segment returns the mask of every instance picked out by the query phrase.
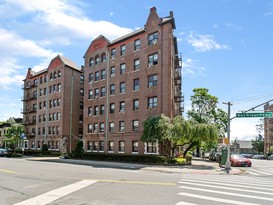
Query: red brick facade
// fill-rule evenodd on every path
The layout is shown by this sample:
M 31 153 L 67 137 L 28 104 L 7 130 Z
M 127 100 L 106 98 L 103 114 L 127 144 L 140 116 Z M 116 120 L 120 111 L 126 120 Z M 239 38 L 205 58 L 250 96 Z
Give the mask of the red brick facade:
M 23 124 L 25 128 L 27 140 L 25 140 L 24 147 L 27 149 L 41 150 L 43 143 L 49 144 L 48 145 L 49 150 L 62 151 L 62 141 L 64 137 L 68 137 L 68 151 L 73 150 L 78 139 L 82 137 L 83 127 L 83 91 L 81 95 L 80 91 L 83 87 L 83 75 L 81 70 L 76 67 L 76 65 L 67 59 L 61 56 L 58 56 L 52 60 L 47 69 L 35 73 L 29 67 L 23 87 L 24 92 L 22 100 L 23 102 Z
M 181 67 L 179 64 L 181 61 L 178 54 L 176 38 L 173 34 L 173 29 L 175 29 L 175 24 L 172 12 L 170 12 L 170 16 L 163 18 L 159 18 L 155 8 L 151 8 L 147 21 L 144 28 L 122 37 L 111 42 L 102 35 L 92 41 L 84 56 L 84 138 L 85 151 L 90 152 L 118 153 L 131 154 L 161 154 L 163 151 L 160 144 L 146 143 L 139 141 L 143 130 L 142 123 L 150 116 L 159 115 L 163 113 L 171 118 L 182 113 L 181 103 L 182 99 L 181 90 Z

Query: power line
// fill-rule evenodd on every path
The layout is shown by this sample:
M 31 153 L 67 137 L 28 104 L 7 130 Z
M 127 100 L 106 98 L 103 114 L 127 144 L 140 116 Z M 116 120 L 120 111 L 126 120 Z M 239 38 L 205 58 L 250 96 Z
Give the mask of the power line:
M 248 102 L 255 101 L 255 100 L 268 97 L 273 96 L 273 93 L 266 93 L 268 94 L 263 94 L 250 97 L 242 98 L 235 101 L 233 101 L 234 106 L 236 103 L 236 105 Z

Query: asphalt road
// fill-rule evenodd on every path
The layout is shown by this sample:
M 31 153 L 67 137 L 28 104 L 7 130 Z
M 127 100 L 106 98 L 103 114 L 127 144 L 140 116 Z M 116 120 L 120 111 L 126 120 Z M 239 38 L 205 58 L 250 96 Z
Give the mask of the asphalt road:
M 177 193 L 177 183 L 180 179 L 181 173 L 171 172 L 165 172 L 146 170 L 139 168 L 129 169 L 123 168 L 109 168 L 101 166 L 97 167 L 85 165 L 71 164 L 50 162 L 34 161 L 28 161 L 24 159 L 0 158 L 0 205 L 9 205 L 13 204 L 20 205 L 31 205 L 52 204 L 57 205 L 61 204 L 70 205 L 98 205 L 111 204 L 115 205 L 154 204 L 176 204 L 179 200 Z
M 217 163 L 204 160 L 194 160 L 192 166 L 180 167 L 168 167 L 150 166 L 134 164 L 110 163 L 72 160 L 43 159 L 43 161 L 32 159 L 28 159 L 0 158 L 0 205 L 40 205 L 44 204 L 55 205 L 136 205 L 142 204 L 177 205 L 217 205 L 226 204 L 253 205 L 257 204 L 266 205 L 273 204 L 273 161 L 261 160 L 253 160 L 253 167 L 249 168 L 234 168 L 232 173 L 228 175 L 220 169 Z M 236 172 L 240 169 L 243 172 Z

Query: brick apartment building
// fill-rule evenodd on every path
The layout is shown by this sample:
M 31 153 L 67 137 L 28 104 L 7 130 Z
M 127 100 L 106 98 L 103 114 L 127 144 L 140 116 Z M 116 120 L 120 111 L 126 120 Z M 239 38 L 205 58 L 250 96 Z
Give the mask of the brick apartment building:
M 66 137 L 68 141 L 68 151 L 74 148 L 78 138 L 82 138 L 83 130 L 83 73 L 74 63 L 62 56 L 58 55 L 49 64 L 48 68 L 36 73 L 29 68 L 22 88 L 24 92 L 22 100 L 23 102 L 23 124 L 25 128 L 27 140 L 25 140 L 24 147 L 27 149 L 31 149 L 40 150 L 45 142 L 50 150 L 62 151 L 62 140 Z
M 181 115 L 183 110 L 181 105 L 182 101 L 181 85 L 182 81 L 181 76 L 181 57 L 179 56 L 176 37 L 174 36 L 175 22 L 172 11 L 167 17 L 160 18 L 157 13 L 154 6 L 150 11 L 145 27 L 111 42 L 102 35 L 93 40 L 87 50 L 84 57 L 84 147 L 86 152 L 118 153 L 125 154 L 160 154 L 164 152 L 159 143 L 145 143 L 140 140 L 143 129 L 142 123 L 150 116 L 160 115 L 162 113 L 172 118 L 177 115 Z
M 264 153 L 270 153 L 270 147 L 273 146 L 273 118 L 264 118 Z M 273 105 L 271 105 L 268 103 L 264 106 L 264 110 L 265 112 L 268 111 L 273 112 Z

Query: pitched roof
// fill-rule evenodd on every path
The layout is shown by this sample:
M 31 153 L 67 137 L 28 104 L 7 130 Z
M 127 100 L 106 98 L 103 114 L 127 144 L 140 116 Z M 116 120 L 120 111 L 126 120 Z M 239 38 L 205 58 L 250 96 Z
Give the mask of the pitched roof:
M 59 55 L 55 58 L 59 57 L 65 65 L 66 65 L 77 70 L 81 71 L 81 69 L 72 61 L 68 59 L 61 55 Z

